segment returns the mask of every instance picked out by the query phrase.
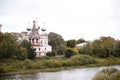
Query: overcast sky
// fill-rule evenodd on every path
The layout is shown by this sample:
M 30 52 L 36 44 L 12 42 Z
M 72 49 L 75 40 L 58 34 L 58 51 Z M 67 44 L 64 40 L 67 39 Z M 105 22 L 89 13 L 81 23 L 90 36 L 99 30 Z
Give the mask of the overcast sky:
M 29 22 L 29 27 L 32 27 L 32 21 L 37 19 L 37 24 L 41 27 L 43 26 L 43 22 L 45 22 L 45 26 L 47 30 L 47 32 L 54 32 L 60 34 L 65 40 L 72 39 L 78 39 L 83 38 L 87 40 L 93 40 L 100 37 L 101 36 L 110 36 L 117 39 L 120 39 L 120 0 L 0 0 L 0 24 L 2 24 L 3 25 L 2 30 L 4 32 L 19 32 L 26 31 L 27 26 L 28 28 L 28 24 Z

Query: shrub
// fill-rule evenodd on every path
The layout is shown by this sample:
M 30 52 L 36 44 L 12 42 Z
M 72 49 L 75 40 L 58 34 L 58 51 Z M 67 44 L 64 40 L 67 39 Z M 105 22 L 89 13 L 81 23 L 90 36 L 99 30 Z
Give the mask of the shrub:
M 98 62 L 95 60 L 95 59 L 88 55 L 74 55 L 76 56 L 72 56 L 71 58 L 64 60 L 62 60 L 62 62 L 63 66 L 67 67 L 72 66 L 76 66 L 83 65 L 94 64 Z
M 10 68 L 6 66 L 0 66 L 0 73 L 10 72 L 8 71 L 10 71 Z
M 45 64 L 41 61 L 35 61 L 37 62 L 33 62 L 31 68 L 34 69 L 41 69 L 45 68 L 44 65 Z
M 76 65 L 74 66 L 79 65 L 85 65 L 97 63 L 97 61 L 95 59 L 88 55 L 76 55 L 78 56 L 73 56 L 69 59 L 69 63 L 71 63 L 71 65 Z
M 50 56 L 55 56 L 55 52 L 53 51 L 51 52 L 47 52 L 46 55 L 52 57 Z
M 100 73 L 104 73 L 110 75 L 113 73 L 120 71 L 119 70 L 115 68 L 106 68 L 108 69 L 104 69 L 100 71 Z
M 21 61 L 17 61 L 12 64 L 12 68 L 17 69 L 23 69 L 24 65 L 25 64 Z
M 109 80 L 120 80 L 120 71 L 118 72 L 117 72 L 113 74 L 109 77 Z
M 100 72 L 96 74 L 92 80 L 120 80 L 120 71 L 114 68 L 106 68 L 108 69 L 104 69 L 100 71 Z
M 67 48 L 65 52 L 65 57 L 68 58 L 69 58 L 74 55 L 77 55 L 78 53 L 77 49 L 73 48 Z
M 32 60 L 26 59 L 23 64 L 24 67 L 23 68 L 31 69 L 33 65 L 32 63 L 34 62 L 30 61 Z
M 45 63 L 48 68 L 53 68 L 62 67 L 62 63 L 58 60 L 52 59 L 51 60 L 47 60 Z
M 22 47 L 20 47 L 19 50 L 19 54 L 17 54 L 17 59 L 21 60 L 25 60 L 27 57 L 27 52 L 26 48 Z

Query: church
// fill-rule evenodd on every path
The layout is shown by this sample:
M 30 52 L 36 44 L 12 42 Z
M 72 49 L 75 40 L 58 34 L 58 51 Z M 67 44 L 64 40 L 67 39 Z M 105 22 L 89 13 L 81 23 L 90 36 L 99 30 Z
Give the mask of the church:
M 48 45 L 48 35 L 47 35 L 45 27 L 43 26 L 44 27 L 40 29 L 41 28 L 36 25 L 36 21 L 33 21 L 33 26 L 31 30 L 31 28 L 27 28 L 27 33 L 24 37 L 24 39 L 29 41 L 32 45 L 35 50 L 36 53 L 36 57 L 46 56 L 47 51 L 48 52 L 51 52 L 52 50 L 52 46 Z M 39 29 L 41 31 L 41 33 L 39 33 Z

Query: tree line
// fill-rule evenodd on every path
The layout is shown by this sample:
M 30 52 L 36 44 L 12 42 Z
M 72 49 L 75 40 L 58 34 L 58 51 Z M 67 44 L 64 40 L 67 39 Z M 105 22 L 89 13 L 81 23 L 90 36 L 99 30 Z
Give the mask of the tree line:
M 87 55 L 100 57 L 102 58 L 106 58 L 112 56 L 116 57 L 120 57 L 120 40 L 116 40 L 113 38 L 109 36 L 107 37 L 102 37 L 99 39 L 97 39 L 91 42 L 92 41 L 87 41 L 82 38 L 81 38 L 77 40 L 74 39 L 65 41 L 62 37 L 62 36 L 56 33 L 51 32 L 51 34 L 50 32 L 48 36 L 49 38 L 49 43 L 53 48 L 54 52 L 54 56 L 55 54 L 60 55 L 62 55 L 60 54 L 64 55 L 69 58 L 70 57 L 77 54 L 83 54 Z M 84 42 L 88 43 L 86 45 L 81 47 L 82 48 L 76 48 L 76 45 Z
M 88 44 L 87 45 L 80 49 L 79 48 L 79 53 L 84 54 L 90 55 L 93 56 L 97 56 L 102 58 L 106 58 L 112 56 L 116 57 L 120 57 L 120 41 L 119 40 L 115 40 L 115 39 L 109 36 L 107 37 L 102 37 L 99 39 L 95 40 L 92 42 L 88 42 Z
M 112 56 L 116 57 L 120 57 L 120 41 L 108 36 L 109 37 L 102 37 L 99 39 L 92 41 L 92 42 L 84 40 L 85 39 L 81 38 L 77 40 L 74 39 L 65 41 L 62 37 L 62 36 L 56 33 L 52 32 L 51 31 L 48 35 L 48 40 L 49 38 L 48 42 L 50 46 L 51 44 L 52 48 L 52 52 L 48 52 L 47 54 L 48 56 L 63 55 L 68 58 L 69 58 L 74 55 L 81 54 L 83 54 L 93 56 L 97 56 L 102 58 L 106 58 Z M 24 40 L 22 42 L 18 42 L 18 37 L 10 33 L 0 33 L 0 59 L 13 58 L 14 58 L 18 59 L 23 60 L 27 58 L 28 59 L 35 59 L 36 54 L 35 53 L 35 48 L 34 50 L 32 46 L 28 41 Z M 87 45 L 83 46 L 80 48 L 76 48 L 76 44 L 79 44 L 84 42 L 87 42 Z

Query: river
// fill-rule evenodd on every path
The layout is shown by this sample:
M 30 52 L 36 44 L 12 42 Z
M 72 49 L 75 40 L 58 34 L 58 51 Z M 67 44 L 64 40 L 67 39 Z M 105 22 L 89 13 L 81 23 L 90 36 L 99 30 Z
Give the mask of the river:
M 75 69 L 66 70 L 62 71 L 54 72 L 40 72 L 36 74 L 16 74 L 5 77 L 2 77 L 1 80 L 92 80 L 92 79 L 96 73 L 97 73 L 101 70 L 105 68 L 111 67 L 116 68 L 120 70 L 120 65 L 113 65 L 115 66 L 100 67 L 89 68 Z

